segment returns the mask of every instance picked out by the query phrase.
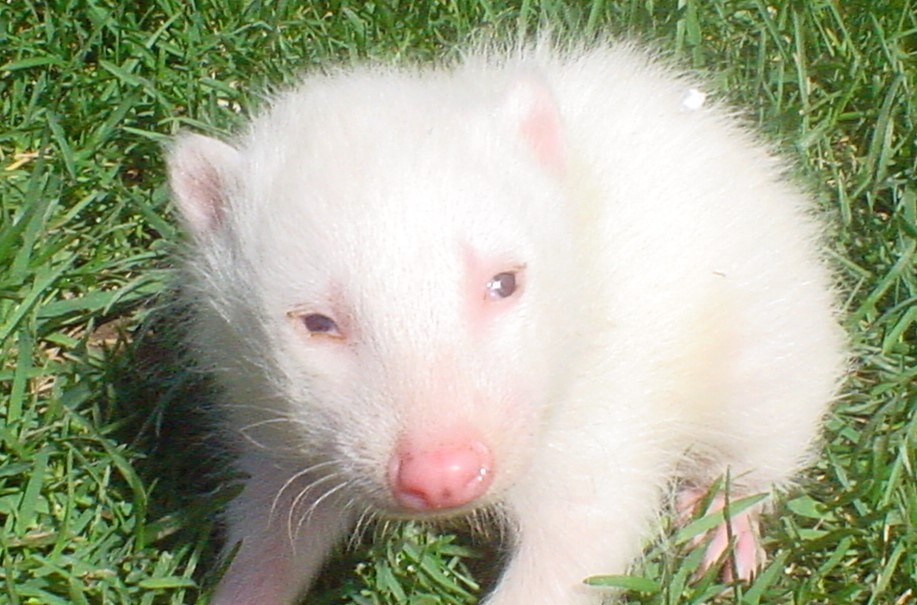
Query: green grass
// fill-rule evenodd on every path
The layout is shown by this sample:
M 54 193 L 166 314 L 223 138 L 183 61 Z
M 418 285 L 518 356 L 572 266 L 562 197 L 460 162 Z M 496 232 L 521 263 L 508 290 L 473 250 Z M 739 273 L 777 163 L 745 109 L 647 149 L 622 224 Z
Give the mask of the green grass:
M 825 453 L 805 483 L 766 523 L 771 563 L 751 586 L 725 588 L 709 576 L 690 582 L 697 555 L 682 555 L 677 538 L 652 550 L 637 576 L 648 578 L 627 595 L 630 603 L 917 603 L 917 391 L 917 261 L 917 5 L 903 0 L 794 1 L 712 0 L 588 2 L 532 1 L 324 3 L 148 0 L 133 3 L 98 0 L 25 2 L 0 1 L 0 343 L 0 603 L 192 603 L 204 600 L 212 576 L 214 512 L 233 494 L 217 487 L 221 462 L 208 454 L 211 437 L 205 427 L 188 433 L 199 387 L 183 368 L 161 311 L 176 234 L 164 184 L 160 145 L 181 128 L 223 133 L 238 125 L 267 85 L 288 81 L 300 70 L 326 62 L 373 57 L 421 59 L 437 55 L 482 25 L 500 32 L 550 22 L 557 31 L 614 32 L 653 41 L 682 64 L 708 74 L 718 94 L 737 103 L 795 158 L 835 222 L 831 248 L 845 286 L 845 311 L 858 362 L 845 395 L 828 421 Z M 467 570 L 488 567 L 455 541 L 408 526 L 341 558 L 316 603 L 468 603 L 477 585 Z

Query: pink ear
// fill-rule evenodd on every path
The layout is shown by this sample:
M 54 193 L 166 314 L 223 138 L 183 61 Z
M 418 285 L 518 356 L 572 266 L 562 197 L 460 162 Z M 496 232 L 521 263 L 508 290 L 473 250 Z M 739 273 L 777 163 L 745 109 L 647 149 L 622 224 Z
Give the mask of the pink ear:
M 563 173 L 565 165 L 565 157 L 561 134 L 561 120 L 558 107 L 551 92 L 545 83 L 534 77 L 522 77 L 512 85 L 504 101 L 503 113 L 517 124 L 519 134 L 534 153 L 537 160 L 547 169 L 557 174 Z
M 195 134 L 187 134 L 179 137 L 170 150 L 167 160 L 169 179 L 175 202 L 182 214 L 189 229 L 198 235 L 212 230 L 220 224 L 226 209 L 228 190 L 232 175 L 237 171 L 240 160 L 238 151 L 229 145 L 215 139 Z

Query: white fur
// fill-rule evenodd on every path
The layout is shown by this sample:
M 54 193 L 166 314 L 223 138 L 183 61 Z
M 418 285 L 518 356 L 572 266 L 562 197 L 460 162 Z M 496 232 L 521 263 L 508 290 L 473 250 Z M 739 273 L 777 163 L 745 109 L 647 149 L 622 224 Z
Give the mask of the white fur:
M 704 487 L 728 470 L 740 495 L 787 484 L 806 462 L 844 365 L 844 343 L 835 319 L 829 274 L 820 259 L 819 228 L 810 200 L 783 177 L 783 166 L 723 109 L 702 98 L 697 85 L 626 45 L 558 52 L 544 45 L 523 51 L 472 54 L 455 67 L 415 69 L 358 67 L 306 78 L 300 87 L 279 96 L 231 146 L 191 134 L 177 140 L 169 160 L 173 189 L 191 235 L 184 288 L 196 311 L 190 337 L 203 365 L 217 375 L 229 433 L 250 482 L 228 511 L 229 548 L 242 544 L 213 601 L 218 604 L 291 603 L 307 588 L 333 544 L 366 515 L 404 515 L 386 488 L 386 467 L 399 437 L 471 426 L 492 449 L 497 472 L 481 503 L 504 512 L 515 539 L 514 554 L 488 605 L 565 605 L 598 603 L 602 597 L 579 583 L 588 575 L 623 572 L 636 556 L 662 504 L 664 489 L 679 472 L 689 485 Z M 471 250 L 492 273 L 524 265 L 524 285 L 514 301 L 476 322 L 463 310 L 471 298 L 462 251 Z M 347 325 L 342 338 L 311 338 L 294 319 L 303 312 L 322 312 Z

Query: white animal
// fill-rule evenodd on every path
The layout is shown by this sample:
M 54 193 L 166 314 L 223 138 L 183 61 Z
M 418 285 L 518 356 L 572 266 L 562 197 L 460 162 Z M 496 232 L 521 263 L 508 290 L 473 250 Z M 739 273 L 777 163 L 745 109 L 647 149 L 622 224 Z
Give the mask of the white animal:
M 571 605 L 600 603 L 604 594 L 581 583 L 589 575 L 625 572 L 651 533 L 669 488 L 677 478 L 682 508 L 690 508 L 711 483 L 728 471 L 733 499 L 787 485 L 808 460 L 846 360 L 811 199 L 785 179 L 784 166 L 728 112 L 706 100 L 695 83 L 627 44 L 562 50 L 538 43 L 522 50 L 474 52 L 455 65 L 424 67 L 359 66 L 308 77 L 296 88 L 280 95 L 230 144 L 192 134 L 179 137 L 167 159 L 174 196 L 190 235 L 182 286 L 195 310 L 188 336 L 202 363 L 217 379 L 226 428 L 248 482 L 227 513 L 228 553 L 239 548 L 212 601 L 219 605 L 292 604 L 305 593 L 331 549 L 357 524 L 376 517 L 434 518 L 490 509 L 481 519 L 504 519 L 513 537 L 512 555 L 488 605 Z M 761 561 L 756 532 L 760 506 L 732 518 L 736 570 L 747 578 Z M 712 566 L 728 547 L 722 527 L 707 553 Z

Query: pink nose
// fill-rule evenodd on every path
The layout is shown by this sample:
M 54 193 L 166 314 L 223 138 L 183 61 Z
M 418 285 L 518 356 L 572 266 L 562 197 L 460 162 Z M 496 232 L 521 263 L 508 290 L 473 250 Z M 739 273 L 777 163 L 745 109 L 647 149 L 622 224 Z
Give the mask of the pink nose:
M 401 448 L 393 459 L 390 468 L 389 482 L 396 501 L 405 508 L 416 511 L 425 511 L 456 508 L 470 503 L 484 494 L 490 485 L 493 473 L 493 459 L 489 449 L 478 440 L 429 450 L 415 449 L 408 447 Z

